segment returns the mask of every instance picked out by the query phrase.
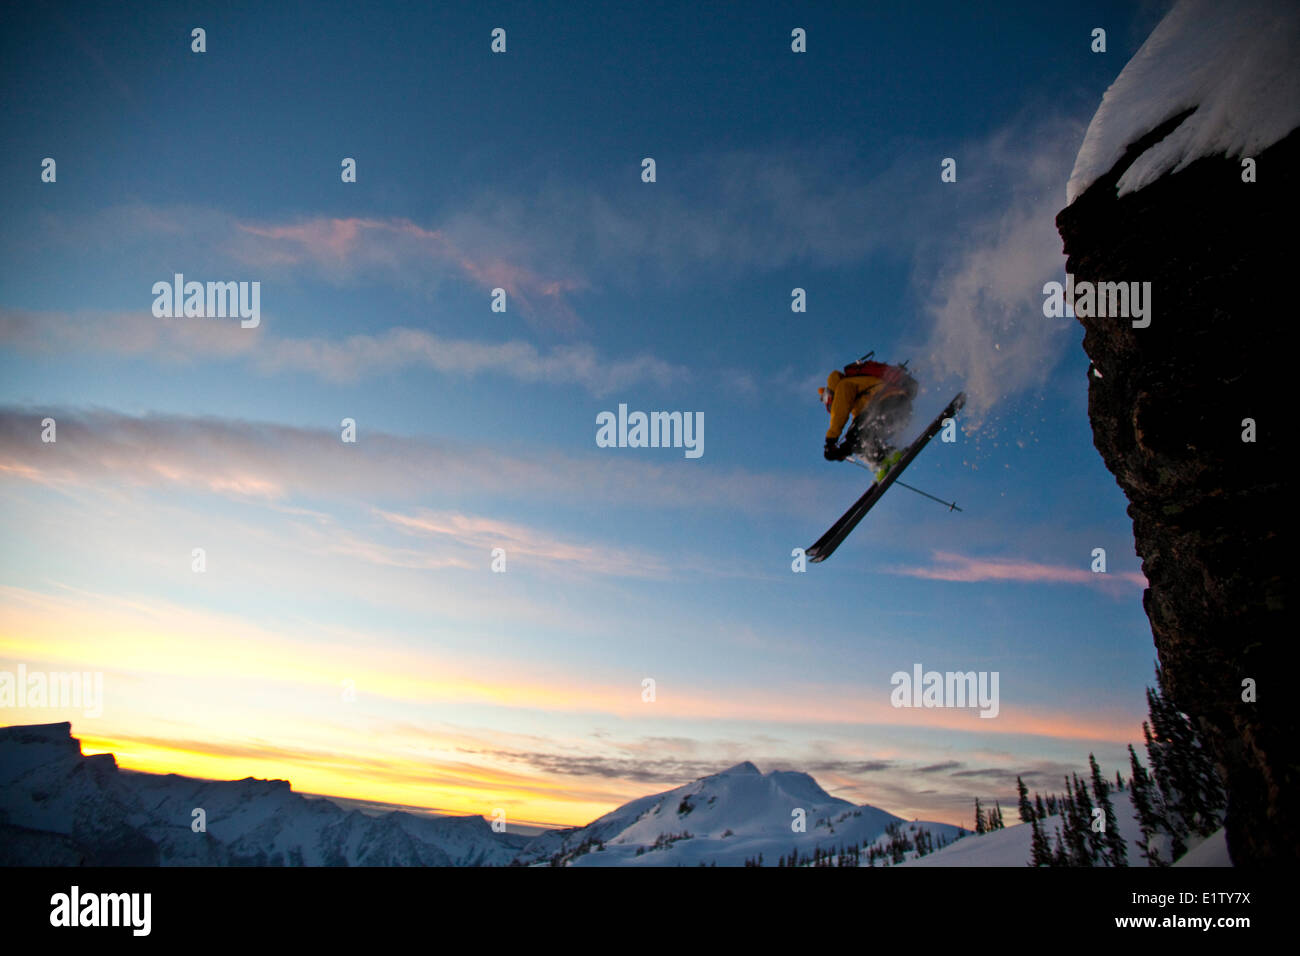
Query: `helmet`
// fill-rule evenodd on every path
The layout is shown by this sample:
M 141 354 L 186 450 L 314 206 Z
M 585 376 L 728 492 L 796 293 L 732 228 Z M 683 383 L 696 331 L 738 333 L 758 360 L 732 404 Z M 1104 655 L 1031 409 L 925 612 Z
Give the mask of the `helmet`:
M 825 387 L 819 387 L 817 391 L 820 399 L 822 403 L 829 412 L 830 410 L 833 394 L 830 390 Z

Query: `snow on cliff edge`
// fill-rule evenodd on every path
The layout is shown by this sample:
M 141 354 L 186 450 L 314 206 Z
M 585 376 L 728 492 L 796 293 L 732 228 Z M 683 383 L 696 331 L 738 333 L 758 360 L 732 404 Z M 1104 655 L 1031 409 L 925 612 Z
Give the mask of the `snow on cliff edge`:
M 1196 108 L 1170 135 L 1144 152 L 1118 181 L 1118 196 L 1134 192 L 1204 156 L 1223 155 L 1233 158 L 1250 156 L 1275 143 L 1300 125 L 1300 4 L 1294 0 L 1181 0 L 1162 20 L 1105 93 L 1087 131 L 1067 187 L 1067 204 L 1072 203 L 1095 181 L 1114 167 L 1129 145 L 1182 111 Z

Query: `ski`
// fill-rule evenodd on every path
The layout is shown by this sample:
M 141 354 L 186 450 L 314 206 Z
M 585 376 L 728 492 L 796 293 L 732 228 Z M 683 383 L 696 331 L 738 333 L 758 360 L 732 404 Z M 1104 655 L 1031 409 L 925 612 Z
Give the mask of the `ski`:
M 934 420 L 925 431 L 910 444 L 900 459 L 886 474 L 883 479 L 874 483 L 805 553 L 811 562 L 821 562 L 832 554 L 903 471 L 942 427 L 945 419 L 954 417 L 965 404 L 965 393 L 959 393 L 952 401 Z

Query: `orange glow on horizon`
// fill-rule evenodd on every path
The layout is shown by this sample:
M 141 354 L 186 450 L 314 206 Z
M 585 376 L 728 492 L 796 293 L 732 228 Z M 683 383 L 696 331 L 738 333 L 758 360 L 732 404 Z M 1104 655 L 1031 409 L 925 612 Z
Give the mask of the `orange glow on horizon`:
M 124 769 L 223 780 L 254 778 L 288 780 L 297 792 L 489 817 L 500 807 L 509 820 L 528 825 L 582 826 L 629 800 L 688 782 L 660 785 L 592 774 L 551 771 L 528 759 L 531 753 L 558 753 L 578 742 L 565 728 L 594 717 L 631 727 L 647 713 L 638 691 L 607 675 L 594 674 L 586 684 L 550 670 L 544 662 L 475 660 L 443 650 L 394 647 L 333 634 L 327 661 L 320 654 L 320 635 L 282 633 L 232 615 L 72 591 L 51 595 L 0 586 L 0 659 L 56 669 L 102 670 L 113 709 L 95 721 L 91 735 L 76 713 L 70 719 L 86 753 L 113 753 Z M 655 721 L 696 723 L 684 733 L 708 735 L 711 723 L 748 723 L 759 731 L 775 726 L 858 728 L 880 743 L 871 756 L 905 761 L 915 757 L 889 745 L 901 732 L 970 734 L 977 750 L 980 737 L 1033 736 L 1062 741 L 1126 743 L 1140 739 L 1140 721 L 1002 706 L 997 719 L 983 719 L 974 710 L 893 708 L 886 692 L 866 699 L 860 686 L 792 685 L 780 696 L 743 688 L 678 686 L 655 702 Z M 352 710 L 339 704 L 340 675 L 354 679 L 365 704 Z M 494 729 L 499 726 L 529 727 L 527 735 Z M 46 712 L 28 724 L 63 720 Z M 930 820 L 952 815 L 936 809 Z

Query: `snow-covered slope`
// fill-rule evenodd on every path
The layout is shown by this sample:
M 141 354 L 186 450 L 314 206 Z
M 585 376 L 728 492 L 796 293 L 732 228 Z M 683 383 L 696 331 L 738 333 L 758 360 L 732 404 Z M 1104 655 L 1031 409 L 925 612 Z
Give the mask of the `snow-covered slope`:
M 762 773 L 752 763 L 746 762 L 666 792 L 634 800 L 584 827 L 542 835 L 528 847 L 521 859 L 525 862 L 588 866 L 668 866 L 710 864 L 738 866 L 763 854 L 765 865 L 775 865 L 779 857 L 797 850 L 801 856 L 864 844 L 878 837 L 892 823 L 903 823 L 898 817 L 871 806 L 861 806 L 830 796 L 806 773 L 781 771 Z M 961 829 L 948 824 L 925 823 L 936 838 L 953 839 Z M 794 832 L 792 825 L 802 809 L 805 832 Z
M 908 860 L 898 865 L 912 867 L 1025 867 L 1031 858 L 1032 827 L 1022 823 L 979 836 L 970 836 L 924 857 Z M 1141 835 L 1137 814 L 1131 802 L 1131 792 L 1126 790 L 1123 794 L 1111 793 L 1119 828 L 1126 841 L 1128 866 L 1140 867 L 1148 864 L 1140 852 L 1137 841 Z M 1187 852 L 1175 865 L 1196 867 L 1211 866 L 1230 866 L 1222 830 Z M 1059 822 L 1057 817 L 1048 817 L 1042 825 L 1049 842 L 1054 845 Z
M 1031 859 L 1032 827 L 1019 823 L 979 836 L 971 836 L 924 857 L 904 862 L 900 866 L 1013 867 L 1026 867 Z M 1136 841 L 1140 836 L 1140 828 L 1130 801 L 1117 799 L 1121 794 L 1113 794 L 1118 825 L 1126 840 L 1129 865 L 1145 867 L 1146 861 L 1140 854 Z M 1041 824 L 1050 843 L 1055 846 L 1055 834 L 1059 824 L 1059 817 L 1049 817 Z
M 1228 852 L 1225 829 L 1220 829 L 1200 843 L 1192 848 L 1172 865 L 1179 867 L 1229 867 L 1233 865 Z
M 1112 169 L 1131 144 L 1181 112 L 1195 110 L 1166 137 L 1145 151 L 1118 180 L 1120 196 L 1146 187 L 1167 172 L 1177 172 L 1201 156 L 1222 155 L 1235 158 L 1252 155 L 1278 141 L 1300 125 L 1300 4 L 1293 0 L 1181 0 L 1158 25 L 1108 89 L 1088 129 L 1067 187 L 1067 203 L 1073 203 L 1093 182 Z
M 526 841 L 495 833 L 482 817 L 428 817 L 402 812 L 374 815 L 345 810 L 328 799 L 310 799 L 293 792 L 288 781 L 268 780 L 209 781 L 170 774 L 159 775 L 119 771 L 111 754 L 84 757 L 68 723 L 0 728 L 0 826 L 23 844 L 25 856 L 7 862 L 47 858 L 70 862 L 181 865 L 507 865 Z M 195 807 L 206 811 L 206 833 L 195 833 L 191 827 Z

